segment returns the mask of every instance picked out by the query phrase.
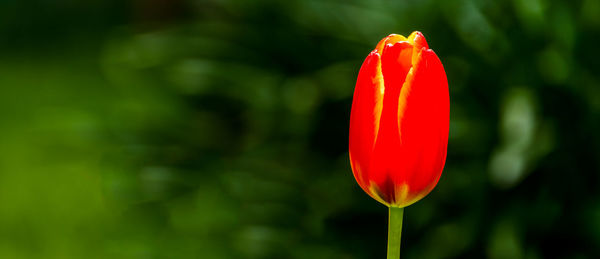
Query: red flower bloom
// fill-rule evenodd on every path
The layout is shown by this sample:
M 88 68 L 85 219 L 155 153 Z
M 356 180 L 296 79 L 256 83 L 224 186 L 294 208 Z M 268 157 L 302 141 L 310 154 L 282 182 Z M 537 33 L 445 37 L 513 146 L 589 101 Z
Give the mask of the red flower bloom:
M 442 64 L 435 53 L 429 48 L 423 35 L 419 32 L 413 32 L 408 38 L 393 34 L 384 38 L 368 56 L 360 69 L 354 93 L 350 122 L 349 149 L 351 166 L 355 177 L 362 189 L 375 199 L 388 206 L 405 207 L 412 204 L 427 195 L 436 185 L 441 175 L 446 158 L 449 128 L 449 96 L 447 80 Z

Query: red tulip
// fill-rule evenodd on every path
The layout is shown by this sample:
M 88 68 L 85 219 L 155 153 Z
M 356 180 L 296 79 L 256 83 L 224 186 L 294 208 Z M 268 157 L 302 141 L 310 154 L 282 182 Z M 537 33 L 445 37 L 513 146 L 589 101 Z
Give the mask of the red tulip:
M 442 64 L 433 50 L 429 49 L 423 34 L 419 32 L 414 32 L 407 38 L 397 34 L 392 34 L 381 40 L 374 50 L 370 53 L 362 65 L 358 77 L 354 93 L 350 122 L 349 146 L 350 160 L 354 176 L 363 190 L 376 200 L 390 207 L 406 207 L 426 196 L 436 185 L 441 175 L 446 158 L 449 128 L 449 96 L 447 80 Z

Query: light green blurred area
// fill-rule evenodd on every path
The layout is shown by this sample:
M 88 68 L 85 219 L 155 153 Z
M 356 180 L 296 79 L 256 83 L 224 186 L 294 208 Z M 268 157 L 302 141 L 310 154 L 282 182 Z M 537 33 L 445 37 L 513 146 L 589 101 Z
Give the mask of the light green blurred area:
M 451 120 L 447 163 L 440 183 L 428 197 L 406 209 L 402 249 L 403 258 L 597 258 L 600 254 L 600 208 L 597 201 L 600 164 L 600 87 L 597 43 L 600 38 L 600 4 L 593 0 L 569 2 L 546 0 L 524 1 L 315 1 L 92 1 L 87 3 L 6 0 L 0 8 L 0 94 L 0 258 L 383 258 L 386 244 L 386 208 L 364 194 L 353 179 L 347 156 L 348 121 L 355 78 L 365 56 L 381 38 L 390 33 L 406 34 L 420 29 L 445 66 L 450 88 Z

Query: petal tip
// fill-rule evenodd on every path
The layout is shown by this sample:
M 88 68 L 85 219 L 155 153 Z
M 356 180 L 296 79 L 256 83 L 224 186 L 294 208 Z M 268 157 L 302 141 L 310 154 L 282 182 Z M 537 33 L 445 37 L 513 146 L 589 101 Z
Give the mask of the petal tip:
M 429 48 L 425 38 L 423 34 L 419 31 L 415 31 L 411 33 L 412 34 L 408 37 L 408 41 L 415 45 L 416 48 L 421 49 L 422 47 Z
M 375 49 L 377 51 L 381 53 L 386 45 L 391 44 L 393 45 L 398 42 L 403 41 L 407 41 L 407 38 L 401 35 L 392 33 L 382 39 L 377 45 Z

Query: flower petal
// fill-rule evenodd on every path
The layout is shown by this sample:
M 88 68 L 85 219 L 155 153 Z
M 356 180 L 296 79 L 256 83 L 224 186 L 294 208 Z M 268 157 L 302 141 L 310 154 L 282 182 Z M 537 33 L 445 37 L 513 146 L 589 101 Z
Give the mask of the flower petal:
M 379 119 L 383 107 L 384 83 L 381 71 L 381 63 L 380 54 L 373 51 L 365 60 L 360 70 L 355 88 L 351 113 L 350 124 L 349 148 L 351 164 L 355 178 L 361 187 L 368 193 L 368 169 L 371 158 L 373 148 L 379 129 Z
M 405 206 L 412 204 L 428 194 L 436 185 L 440 177 L 445 162 L 449 130 L 449 95 L 446 77 L 442 64 L 436 54 L 431 50 L 422 49 L 417 62 L 408 76 L 405 84 L 402 88 L 399 98 L 399 104 L 398 121 L 401 134 L 401 143 L 399 161 L 401 168 L 398 172 L 398 177 L 394 179 L 397 186 L 407 182 L 409 188 L 407 200 Z
M 401 143 L 400 138 L 400 132 L 398 126 L 398 97 L 407 75 L 411 68 L 411 63 L 413 47 L 408 41 L 402 41 L 394 44 L 387 44 L 383 50 L 382 63 L 382 69 L 385 87 L 385 92 L 383 100 L 383 109 L 381 113 L 380 124 L 378 135 L 373 152 L 369 169 L 369 181 L 378 186 L 379 191 L 385 200 L 391 203 L 395 202 L 396 192 L 394 181 L 395 175 L 398 171 L 398 160 Z
M 398 42 L 403 41 L 407 41 L 407 37 L 406 39 L 404 36 L 396 34 L 391 34 L 381 40 L 377 45 L 374 51 L 380 54 L 382 54 L 385 47 L 389 44 L 393 45 Z

